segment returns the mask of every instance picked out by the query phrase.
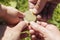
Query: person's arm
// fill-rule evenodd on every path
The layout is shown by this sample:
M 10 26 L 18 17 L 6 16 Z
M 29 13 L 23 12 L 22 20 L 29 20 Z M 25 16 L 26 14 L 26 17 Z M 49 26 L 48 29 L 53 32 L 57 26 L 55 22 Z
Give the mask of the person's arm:
M 35 6 L 36 11 L 37 9 L 37 13 L 40 13 L 44 7 L 48 0 L 38 0 L 36 5 Z
M 6 6 L 2 5 L 0 5 L 0 17 L 4 20 L 9 24 L 16 24 L 21 20 L 16 16 L 10 15 L 7 13 L 8 9 L 7 11 Z M 11 9 L 14 13 L 15 11 Z

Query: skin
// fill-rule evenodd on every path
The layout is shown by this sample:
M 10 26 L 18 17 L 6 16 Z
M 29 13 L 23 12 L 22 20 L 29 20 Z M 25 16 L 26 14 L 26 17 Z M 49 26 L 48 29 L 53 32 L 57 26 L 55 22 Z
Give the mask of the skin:
M 35 14 L 37 15 L 37 19 L 38 21 L 48 21 L 49 19 L 51 19 L 54 10 L 59 2 L 60 3 L 60 0 L 29 0 L 28 2 L 29 2 L 29 10 L 32 11 Z M 47 6 L 47 5 L 49 5 Z M 48 7 L 49 6 L 49 7 Z
M 32 11 L 36 16 L 37 14 L 36 18 L 37 16 L 37 20 L 41 21 L 39 20 L 46 21 L 45 17 L 46 18 L 44 15 L 45 18 L 42 18 L 42 16 L 40 14 L 43 9 L 48 1 L 49 0 L 30 0 L 28 1 L 29 3 L 29 10 Z
M 27 26 L 27 23 L 24 21 L 19 22 L 16 26 L 10 27 L 10 26 L 6 25 L 6 29 L 4 30 L 5 31 L 3 37 L 1 38 L 1 40 L 20 40 L 20 35 L 23 28 L 25 28 Z M 2 25 L 2 26 L 4 26 Z M 1 28 L 1 27 L 0 27 Z M 4 28 L 4 27 L 3 28 Z M 1 31 L 1 30 L 0 30 Z M 1 34 L 0 35 L 1 35 Z
M 20 21 L 21 21 L 24 16 L 23 13 L 14 8 L 7 6 L 1 5 L 0 3 L 0 18 L 1 18 L 7 22 L 9 24 L 15 25 L 16 24 Z M 8 20 L 7 21 L 7 19 L 8 19 Z
M 33 14 L 37 14 L 41 12 L 45 6 L 47 2 L 56 3 L 60 3 L 60 0 L 28 0 L 29 4 L 29 9 L 33 9 L 31 10 L 35 13 Z
M 60 32 L 57 27 L 51 24 L 49 24 L 44 22 L 40 22 L 34 23 L 36 22 L 30 22 L 31 25 L 29 26 L 31 27 L 30 30 L 31 35 L 32 39 L 33 40 L 60 40 Z
M 20 40 L 20 35 L 22 30 L 27 26 L 27 22 L 24 21 L 21 21 L 23 19 L 24 15 L 22 14 L 22 12 L 18 11 L 17 9 L 8 6 L 0 5 L 0 18 L 2 18 L 4 21 L 7 22 L 7 25 L 5 24 L 4 25 L 2 24 L 2 25 L 0 25 L 0 40 Z M 8 20 L 7 19 L 8 19 Z M 20 20 L 21 19 L 21 20 Z
M 30 22 L 31 27 L 30 25 L 31 30 L 30 28 L 30 32 L 32 35 L 32 40 L 37 40 L 35 39 L 40 40 L 40 39 L 42 40 L 43 39 L 46 40 L 60 40 L 60 33 L 58 29 L 53 25 L 42 22 L 36 22 L 38 23 L 32 22 Z M 7 25 L 6 28 L 6 29 L 3 36 L 1 40 L 18 40 L 19 38 L 20 33 L 21 35 L 21 31 L 24 27 L 25 29 L 26 23 L 27 22 L 22 21 L 20 22 L 15 26 L 11 26 L 13 27 Z M 1 16 L 2 15 L 1 17 L 3 16 L 1 12 Z M 37 36 L 37 35 L 39 35 L 38 39 Z M 14 16 L 16 15 L 11 14 Z M 9 8 L 10 12 L 11 10 Z M 9 11 L 7 12 L 10 13 Z M 8 36 L 9 34 L 9 38 Z M 41 38 L 42 36 L 42 39 L 41 39 Z M 13 19 L 13 18 L 12 17 L 12 19 Z M 35 34 L 35 32 L 36 32 L 36 33 Z M 11 35 L 12 35 L 12 36 L 11 37 Z M 55 36 L 55 37 L 54 38 L 54 36 Z
M 29 8 L 33 10 L 32 11 L 35 13 L 33 14 L 39 14 L 37 13 L 41 12 L 48 0 L 29 0 Z

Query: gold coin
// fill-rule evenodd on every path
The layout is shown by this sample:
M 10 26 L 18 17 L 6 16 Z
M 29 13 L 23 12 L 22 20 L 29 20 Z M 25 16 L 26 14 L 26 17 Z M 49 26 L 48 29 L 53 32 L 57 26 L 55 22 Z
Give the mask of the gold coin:
M 23 19 L 29 21 L 27 22 L 34 21 L 36 20 L 36 16 L 33 14 L 34 13 L 30 11 L 26 11 L 25 14 L 25 18 Z

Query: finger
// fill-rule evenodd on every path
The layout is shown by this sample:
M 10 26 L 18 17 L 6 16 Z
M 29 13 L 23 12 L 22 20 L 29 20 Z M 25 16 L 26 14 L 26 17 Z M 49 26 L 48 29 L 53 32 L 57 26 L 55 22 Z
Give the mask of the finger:
M 0 4 L 0 16 L 2 12 L 3 13 L 5 14 L 6 12 L 6 6 Z
M 32 29 L 31 26 L 28 26 L 28 29 L 31 30 Z
M 27 0 L 30 2 L 34 4 L 34 6 L 37 2 L 37 0 Z
M 23 12 L 21 12 L 16 9 L 12 7 L 8 6 L 7 9 L 7 14 L 9 14 L 15 16 L 23 17 L 25 16 L 21 13 Z
M 46 30 L 47 29 L 53 33 L 58 33 L 60 31 L 58 29 L 55 25 L 49 24 L 46 26 Z
M 29 29 L 30 34 L 34 34 L 35 32 L 31 27 L 31 26 L 28 27 Z
M 37 38 L 39 37 L 35 35 L 32 35 L 31 38 L 31 40 L 41 40 L 39 39 L 43 40 L 41 38 Z
M 44 27 L 46 27 L 48 24 L 45 22 L 37 21 L 38 24 Z
M 46 27 L 48 24 L 45 22 L 40 22 L 41 26 Z
M 37 21 L 37 24 L 41 25 L 41 22 L 39 21 Z
M 33 9 L 35 5 L 33 3 L 29 2 L 29 9 Z
M 26 27 L 27 27 L 27 22 L 23 21 L 19 22 L 13 29 L 19 31 L 20 31 Z
M 44 27 L 50 31 L 54 32 L 55 30 L 55 32 L 58 31 L 58 28 L 55 26 L 51 24 L 47 24 L 46 22 L 41 22 L 37 21 L 37 23 Z
M 44 30 L 46 29 L 42 26 L 41 26 L 34 22 L 30 22 L 31 27 L 35 30 L 38 31 L 42 30 L 40 31 L 42 31 L 43 28 Z
M 37 15 L 37 20 L 39 21 L 43 20 L 42 19 L 41 15 Z
M 35 31 L 31 29 L 30 31 L 29 29 L 30 34 L 34 34 L 35 32 Z
M 45 28 L 43 26 L 39 25 L 38 24 L 34 22 L 30 22 L 31 26 L 34 30 L 40 32 L 38 33 L 42 33 L 44 36 L 47 35 L 45 36 L 50 35 L 50 31 L 49 31 Z
M 18 11 L 17 12 L 17 16 L 20 18 L 24 18 L 26 16 L 22 13 L 24 12 Z
M 31 38 L 31 40 L 36 40 L 36 36 L 34 35 L 32 35 Z
M 55 33 L 59 33 L 59 31 L 57 27 L 51 24 L 47 24 L 46 22 L 40 22 L 38 21 L 37 23 L 44 27 L 48 30 L 55 34 Z

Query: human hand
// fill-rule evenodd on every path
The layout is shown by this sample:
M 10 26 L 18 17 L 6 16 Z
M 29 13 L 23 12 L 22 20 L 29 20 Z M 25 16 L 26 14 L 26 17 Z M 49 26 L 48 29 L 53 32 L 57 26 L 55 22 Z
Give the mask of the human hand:
M 30 25 L 30 33 L 32 34 L 31 38 L 32 36 L 32 40 L 60 40 L 60 32 L 57 27 L 51 24 L 48 24 L 44 22 L 40 22 L 34 23 L 36 22 L 31 22 Z
M 16 24 L 20 21 L 22 21 L 24 17 L 24 14 L 18 10 L 12 7 L 8 6 L 0 5 L 0 16 L 6 23 L 15 25 Z M 8 19 L 8 20 L 7 21 L 7 19 Z
M 32 13 L 33 11 L 33 14 L 35 14 L 37 18 L 38 21 L 47 21 L 47 19 L 48 21 L 47 16 L 44 16 L 49 14 L 43 13 L 45 14 L 41 13 L 43 10 L 45 6 L 48 1 L 49 0 L 28 0 L 29 4 L 29 9 Z
M 8 6 L 7 6 L 0 4 L 0 16 L 5 16 L 7 14 L 17 17 L 24 17 L 24 14 L 18 10 L 12 7 Z
M 17 24 L 17 25 L 13 27 L 7 26 L 3 36 L 1 40 L 19 40 L 22 29 L 24 29 L 27 25 L 27 23 L 23 21 L 22 21 Z
M 8 6 L 7 7 L 7 14 L 9 14 L 13 16 L 20 17 L 18 18 L 23 18 L 24 16 L 23 12 L 20 11 L 12 7 Z

